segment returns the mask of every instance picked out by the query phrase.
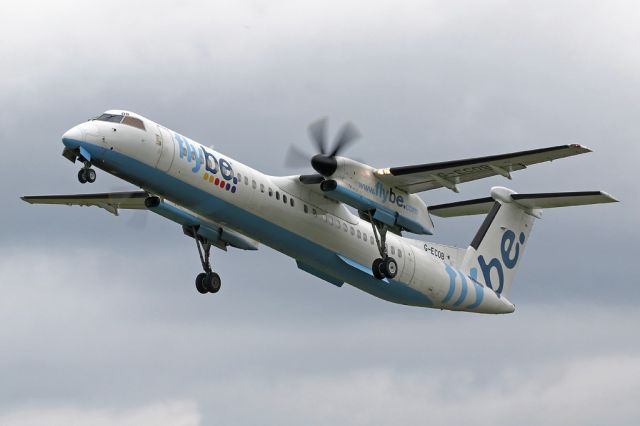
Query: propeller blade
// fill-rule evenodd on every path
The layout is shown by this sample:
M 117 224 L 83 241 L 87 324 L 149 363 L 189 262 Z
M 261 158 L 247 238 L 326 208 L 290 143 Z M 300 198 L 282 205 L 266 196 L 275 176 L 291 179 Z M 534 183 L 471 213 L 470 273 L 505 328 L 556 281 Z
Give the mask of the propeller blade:
M 138 210 L 131 212 L 131 216 L 125 224 L 130 228 L 138 230 L 142 230 L 146 228 L 150 212 L 143 210 Z
M 327 118 L 322 118 L 310 124 L 308 130 L 311 138 L 316 148 L 319 153 L 324 155 L 326 152 L 327 140 L 326 142 L 327 126 Z
M 361 135 L 353 123 L 347 122 L 341 129 L 336 139 L 335 146 L 331 154 L 329 154 L 330 157 L 334 157 L 343 150 L 354 141 L 360 137 Z
M 309 163 L 312 156 L 306 153 L 299 148 L 294 145 L 291 145 L 288 150 L 285 159 L 285 165 L 290 168 L 295 168 L 308 167 Z
M 128 212 L 129 217 L 125 223 L 127 227 L 138 230 L 142 230 L 146 227 L 148 220 L 149 216 L 149 212 L 145 210 L 135 210 Z M 122 193 L 129 192 L 130 195 L 123 198 L 128 198 L 132 197 L 139 188 L 119 187 L 114 187 L 112 191 Z

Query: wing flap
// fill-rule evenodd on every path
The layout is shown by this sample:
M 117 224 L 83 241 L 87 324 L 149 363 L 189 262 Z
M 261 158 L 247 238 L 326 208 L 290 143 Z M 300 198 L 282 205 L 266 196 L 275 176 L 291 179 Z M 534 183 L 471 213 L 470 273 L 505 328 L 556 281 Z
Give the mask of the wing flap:
M 415 193 L 445 187 L 456 192 L 458 184 L 489 177 L 501 175 L 510 179 L 512 172 L 522 170 L 531 165 L 585 153 L 592 152 L 587 148 L 576 144 L 572 144 L 490 156 L 426 164 L 380 169 L 376 171 L 378 178 L 388 185 L 397 187 L 409 193 Z

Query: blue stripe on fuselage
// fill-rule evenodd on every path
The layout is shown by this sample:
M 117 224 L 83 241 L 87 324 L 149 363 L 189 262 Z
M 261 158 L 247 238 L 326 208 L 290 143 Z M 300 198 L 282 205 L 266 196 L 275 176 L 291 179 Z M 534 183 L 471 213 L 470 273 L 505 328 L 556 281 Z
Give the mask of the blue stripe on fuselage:
M 258 216 L 235 205 L 227 202 L 155 168 L 117 152 L 83 142 L 73 141 L 73 143 L 84 147 L 91 152 L 95 160 L 94 165 L 143 188 L 147 189 L 199 214 L 218 222 L 225 222 L 250 237 L 258 240 L 274 249 L 343 281 L 348 283 L 359 289 L 382 299 L 396 303 L 415 306 L 429 307 L 433 304 L 424 294 L 397 281 L 382 282 L 370 275 L 351 267 L 342 261 L 333 251 Z

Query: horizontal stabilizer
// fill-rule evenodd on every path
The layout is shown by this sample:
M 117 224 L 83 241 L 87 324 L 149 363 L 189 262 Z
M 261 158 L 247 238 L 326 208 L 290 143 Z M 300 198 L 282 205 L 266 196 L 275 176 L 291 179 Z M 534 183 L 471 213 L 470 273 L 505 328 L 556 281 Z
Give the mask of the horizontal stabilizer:
M 585 205 L 618 202 L 612 196 L 604 192 L 598 191 L 586 191 L 584 192 L 568 192 L 548 193 L 526 194 L 512 194 L 511 197 L 518 205 L 532 209 L 541 209 Z
M 428 207 L 429 212 L 435 216 L 447 218 L 452 217 L 483 214 L 488 213 L 495 202 L 493 198 L 489 197 L 482 198 L 450 203 L 436 205 Z
M 510 199 L 502 201 L 512 202 L 527 210 L 585 205 L 618 202 L 612 196 L 604 192 L 598 191 L 585 191 L 583 192 L 568 192 L 546 193 L 523 194 L 513 193 L 506 195 Z M 488 197 L 470 200 L 430 206 L 428 211 L 433 215 L 444 218 L 471 215 L 486 214 L 491 210 L 496 198 Z

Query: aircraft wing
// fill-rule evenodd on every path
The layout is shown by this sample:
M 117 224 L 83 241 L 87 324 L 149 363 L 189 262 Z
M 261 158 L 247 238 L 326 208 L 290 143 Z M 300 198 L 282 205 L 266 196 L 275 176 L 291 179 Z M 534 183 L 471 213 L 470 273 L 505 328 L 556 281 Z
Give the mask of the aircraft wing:
M 31 204 L 53 204 L 73 206 L 73 205 L 84 206 L 94 206 L 102 208 L 117 216 L 119 209 L 146 209 L 144 201 L 150 195 L 144 191 L 135 191 L 131 192 L 122 192 L 72 195 L 56 195 L 34 196 L 25 196 L 20 198 Z
M 501 175 L 511 179 L 511 172 L 524 169 L 530 165 L 590 152 L 592 151 L 580 145 L 572 144 L 490 156 L 426 164 L 378 169 L 376 173 L 378 178 L 386 184 L 400 188 L 409 193 L 415 193 L 445 187 L 456 192 L 458 184 L 497 175 Z

